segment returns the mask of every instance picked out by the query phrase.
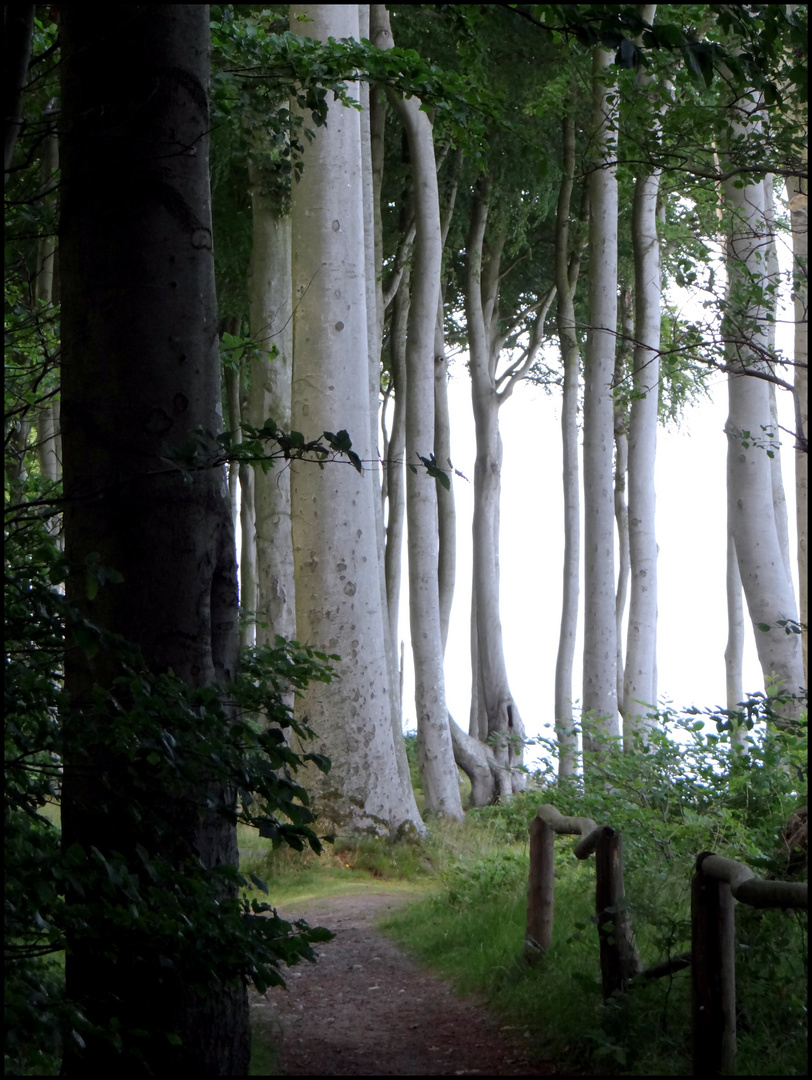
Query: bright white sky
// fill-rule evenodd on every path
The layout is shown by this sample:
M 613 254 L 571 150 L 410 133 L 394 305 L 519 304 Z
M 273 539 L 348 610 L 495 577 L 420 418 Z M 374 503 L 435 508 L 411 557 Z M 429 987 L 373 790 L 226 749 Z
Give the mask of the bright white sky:
M 713 377 L 711 399 L 686 410 L 681 429 L 659 431 L 656 466 L 659 606 L 658 673 L 660 699 L 676 706 L 724 707 L 726 699 L 724 657 L 727 633 L 725 569 L 726 563 L 726 375 Z M 554 702 L 554 678 L 562 600 L 563 534 L 562 454 L 560 432 L 560 390 L 546 396 L 542 389 L 526 384 L 502 407 L 500 421 L 504 448 L 501 520 L 501 614 L 509 681 L 529 736 L 550 736 Z M 449 388 L 453 463 L 472 483 L 455 478 L 457 518 L 457 582 L 445 665 L 447 704 L 456 721 L 467 731 L 471 681 L 470 649 L 471 535 L 475 443 L 469 380 L 463 357 L 454 360 Z M 408 642 L 408 596 L 405 584 L 400 609 L 400 637 L 405 638 L 404 729 L 415 729 L 413 665 Z M 794 453 L 790 437 L 782 435 L 782 463 L 789 516 L 791 553 L 796 551 Z M 744 691 L 764 690 L 751 626 L 748 622 L 744 659 Z M 794 421 L 789 393 L 778 389 L 779 420 L 792 430 Z M 574 694 L 580 698 L 582 639 L 579 635 L 575 654 Z M 779 329 L 778 346 L 791 356 L 792 328 Z M 528 765 L 538 755 L 531 750 Z

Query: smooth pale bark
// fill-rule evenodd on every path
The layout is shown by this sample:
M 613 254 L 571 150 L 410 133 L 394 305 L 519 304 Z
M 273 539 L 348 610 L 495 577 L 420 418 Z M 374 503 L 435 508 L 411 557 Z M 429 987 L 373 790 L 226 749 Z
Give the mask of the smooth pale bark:
M 400 683 L 396 649 L 397 635 L 387 617 L 387 589 L 385 567 L 386 546 L 382 477 L 383 463 L 378 442 L 382 368 L 381 357 L 384 308 L 382 296 L 382 230 L 380 204 L 380 192 L 383 162 L 379 158 L 382 147 L 385 112 L 375 105 L 375 149 L 373 154 L 372 109 L 371 104 L 372 90 L 368 83 L 361 83 L 361 126 L 367 306 L 371 439 L 374 460 L 381 463 L 372 466 L 375 491 L 374 505 L 378 548 L 378 565 L 381 609 L 384 615 L 389 686 L 393 688 Z M 389 697 L 394 745 L 401 785 L 404 790 L 411 789 L 411 780 L 403 733 L 402 694 L 391 692 Z M 371 36 L 370 23 L 371 5 L 359 5 L 360 36 L 368 40 Z
M 338 681 L 310 686 L 296 704 L 300 715 L 308 717 L 316 734 L 317 748 L 329 756 L 333 765 L 327 778 L 309 771 L 306 779 L 323 822 L 331 822 L 339 832 L 356 834 L 422 830 L 411 789 L 402 789 L 393 736 L 388 662 L 378 563 L 378 541 L 375 512 L 376 483 L 368 466 L 361 475 L 348 463 L 323 468 L 299 462 L 292 470 L 292 528 L 296 586 L 297 638 L 341 658 Z M 293 379 L 291 425 L 310 439 L 328 430 L 346 429 L 362 462 L 372 460 L 361 128 L 359 113 L 330 98 L 328 122 L 304 148 L 302 177 L 292 188 Z M 358 5 L 293 5 L 290 10 L 292 32 L 317 39 L 359 37 Z
M 561 422 L 563 457 L 564 529 L 565 538 L 562 611 L 555 675 L 554 703 L 556 732 L 559 749 L 558 776 L 562 779 L 575 773 L 578 742 L 573 717 L 573 673 L 580 587 L 580 477 L 578 453 L 578 397 L 580 358 L 574 303 L 574 296 L 583 244 L 577 245 L 571 258 L 569 252 L 569 221 L 575 165 L 575 132 L 572 117 L 568 116 L 562 121 L 563 173 L 557 210 L 555 249 L 555 277 L 558 297 L 557 326 L 563 369 L 563 389 Z
M 728 456 L 728 505 L 743 589 L 754 628 L 757 649 L 765 683 L 778 679 L 784 690 L 796 694 L 804 684 L 800 638 L 776 625 L 780 620 L 798 620 L 795 599 L 787 577 L 775 514 L 770 460 L 762 446 L 756 445 L 771 419 L 769 387 L 765 380 L 747 375 L 748 371 L 767 372 L 763 355 L 768 346 L 765 301 L 754 300 L 748 290 L 749 279 L 764 280 L 762 252 L 767 209 L 763 181 L 738 188 L 731 179 L 722 184 L 730 220 L 727 247 L 728 296 L 726 311 L 729 412 L 726 430 L 731 447 Z M 758 123 L 757 106 L 742 105 L 742 113 L 731 111 L 732 135 L 745 135 Z M 770 628 L 766 632 L 759 629 L 759 623 Z
M 658 229 L 658 201 L 660 173 L 656 170 L 637 178 L 634 191 L 632 236 L 635 272 L 635 297 L 633 375 L 633 395 L 629 424 L 628 514 L 631 587 L 623 692 L 624 744 L 630 750 L 633 733 L 644 733 L 651 723 L 645 715 L 656 708 L 657 562 L 655 469 L 659 391 L 659 361 L 662 291 Z M 657 5 L 644 5 L 640 13 L 648 23 L 653 23 Z M 642 73 L 643 86 L 651 77 Z
M 502 799 L 523 788 L 524 726 L 509 684 L 504 651 L 500 610 L 499 544 L 502 444 L 499 428 L 499 411 L 528 373 L 540 348 L 546 316 L 555 295 L 555 286 L 527 308 L 515 314 L 506 327 L 499 318 L 499 278 L 506 233 L 501 231 L 488 243 L 486 239 L 491 193 L 490 179 L 486 177 L 478 182 L 474 191 L 466 249 L 465 304 L 473 408 L 477 448 L 474 477 L 473 542 L 473 583 L 471 613 L 472 700 L 469 732 L 482 738 L 485 730 L 501 768 L 497 793 Z M 530 315 L 535 315 L 528 346 L 499 373 L 498 364 L 507 340 Z
M 419 463 L 419 457 L 428 457 L 434 450 L 434 338 L 440 287 L 442 244 L 437 178 L 431 122 L 416 97 L 406 99 L 394 92 L 389 96 L 406 130 L 410 153 L 416 230 L 406 350 L 407 383 L 406 394 L 406 486 L 410 625 L 415 674 L 415 701 L 418 761 L 428 812 L 460 820 L 463 815 L 446 704 L 439 599 L 438 566 L 439 555 L 436 481 L 430 481 Z M 391 31 L 379 25 L 374 43 L 385 48 L 391 43 Z M 384 7 L 376 5 L 376 17 L 388 17 Z
M 735 547 L 735 540 L 731 531 L 732 522 L 728 519 L 726 574 L 726 588 L 728 635 L 724 656 L 726 683 L 726 708 L 731 712 L 735 712 L 744 699 L 743 678 L 743 655 L 745 631 L 743 599 L 741 581 Z M 732 738 L 738 746 L 745 746 L 746 730 L 737 728 L 733 731 Z M 729 445 L 728 453 L 732 452 Z
M 796 494 L 797 543 L 800 607 L 799 616 L 802 627 L 802 642 L 805 685 L 808 685 L 808 430 L 808 204 L 807 181 L 792 177 L 787 185 L 791 218 L 793 261 L 794 333 L 794 378 L 796 421 L 795 472 Z
M 289 211 L 264 187 L 262 171 L 249 161 L 252 208 L 252 250 L 249 274 L 250 335 L 256 347 L 251 359 L 247 414 L 250 425 L 260 428 L 271 418 L 283 432 L 290 430 L 293 335 L 291 269 L 291 224 Z M 272 643 L 277 634 L 293 640 L 296 636 L 294 572 L 291 531 L 290 472 L 289 467 L 278 464 L 266 473 L 257 463 L 254 467 L 254 515 L 255 527 L 258 625 L 256 631 L 256 643 L 260 646 Z
M 439 301 L 435 327 L 434 352 L 434 398 L 435 420 L 434 453 L 438 466 L 449 474 L 451 485 L 448 490 L 438 484 L 436 489 L 438 505 L 438 592 L 442 649 L 445 656 L 456 577 L 456 514 L 452 463 L 451 458 L 451 427 L 448 394 L 448 364 L 445 350 L 442 299 Z
M 410 267 L 406 266 L 397 292 L 394 298 L 390 334 L 390 360 L 391 376 L 394 386 L 394 400 L 392 426 L 387 448 L 386 471 L 387 508 L 385 570 L 387 597 L 387 612 L 392 640 L 397 641 L 399 618 L 399 608 L 402 574 L 402 553 L 405 528 L 406 494 L 405 480 L 406 390 L 407 381 L 406 354 L 407 327 L 410 303 Z
M 443 296 L 441 287 L 435 327 L 434 356 L 435 457 L 439 467 L 449 473 L 450 489 L 437 485 L 439 554 L 438 569 L 440 619 L 443 655 L 446 649 L 456 580 L 456 510 L 454 488 L 454 472 L 451 457 L 451 427 L 448 394 L 448 361 L 445 349 Z M 458 169 L 460 158 L 458 154 L 454 159 L 456 170 L 451 192 L 441 223 L 441 239 L 444 250 L 452 219 L 458 186 Z
M 584 511 L 585 591 L 583 676 L 584 750 L 598 751 L 605 736 L 619 736 L 617 689 L 617 652 L 615 619 L 613 465 L 613 405 L 612 386 L 617 318 L 617 225 L 618 197 L 615 165 L 616 139 L 611 124 L 612 104 L 608 101 L 607 72 L 615 58 L 612 53 L 597 47 L 593 53 L 592 171 L 589 175 L 590 209 L 589 327 L 584 366 Z
M 784 489 L 776 385 L 771 382 L 768 386 L 770 402 L 770 435 L 764 433 L 771 445 L 772 455 L 770 464 L 775 520 L 788 581 L 792 589 L 792 574 L 787 501 Z M 776 350 L 776 320 L 778 316 L 777 300 L 780 283 L 780 270 L 777 253 L 774 196 L 774 178 L 769 174 L 764 180 L 765 212 L 765 238 L 766 252 L 763 252 L 767 282 L 775 291 L 767 294 L 767 322 L 765 328 L 766 345 L 771 354 Z
M 622 395 L 623 385 L 630 367 L 634 327 L 632 313 L 632 291 L 624 288 L 621 293 L 621 339 L 618 343 L 615 356 L 613 421 L 615 454 L 614 461 L 614 508 L 618 542 L 618 565 L 615 598 L 615 614 L 617 661 L 617 693 L 620 716 L 625 717 L 623 696 L 624 674 L 623 639 L 622 629 L 629 588 L 630 564 L 629 535 L 629 515 L 627 499 L 627 483 L 629 448 L 628 432 L 629 420 L 629 408 Z
M 166 468 L 166 445 L 183 447 L 199 428 L 221 431 L 220 382 L 209 187 L 209 11 L 207 5 L 109 6 L 102 20 L 91 5 L 61 8 L 62 158 L 60 248 L 62 291 L 62 383 L 66 554 L 71 567 L 82 568 L 89 557 L 117 570 L 124 579 L 89 600 L 82 571 L 67 577 L 67 601 L 102 628 L 137 643 L 148 665 L 197 687 L 234 678 L 238 656 L 236 562 L 225 474 L 221 467 L 184 472 Z M 67 892 L 66 903 L 77 906 L 66 953 L 66 993 L 100 1034 L 83 1028 L 84 1045 L 66 1039 L 62 1076 L 191 1076 L 246 1075 L 250 1058 L 246 987 L 214 977 L 190 985 L 186 972 L 132 949 L 113 956 L 95 918 L 97 898 Z M 205 809 L 207 797 L 233 804 L 233 794 L 200 783 L 181 791 L 160 787 L 147 763 L 135 779 L 129 748 L 123 762 L 98 728 L 102 720 L 92 707 L 94 683 L 109 689 L 119 665 L 104 647 L 92 658 L 76 644 L 65 652 L 65 682 L 72 706 L 63 732 L 62 843 L 124 854 L 137 867 L 137 845 L 177 866 L 178 853 L 194 853 L 206 868 L 238 863 L 236 827 L 226 816 Z M 172 830 L 155 832 L 129 810 L 146 792 L 153 806 L 165 805 Z M 88 737 L 98 740 L 91 769 L 78 748 Z M 119 1048 L 108 1037 L 116 1029 L 124 1038 Z

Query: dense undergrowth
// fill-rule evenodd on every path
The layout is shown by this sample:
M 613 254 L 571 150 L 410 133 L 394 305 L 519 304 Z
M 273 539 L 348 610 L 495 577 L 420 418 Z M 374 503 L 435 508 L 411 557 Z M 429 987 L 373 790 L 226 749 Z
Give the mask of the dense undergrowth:
M 452 980 L 460 992 L 484 994 L 501 1020 L 531 1051 L 554 1058 L 558 1067 L 598 1074 L 691 1075 L 690 970 L 631 986 L 604 1004 L 601 995 L 598 937 L 594 916 L 594 860 L 577 861 L 572 836 L 557 839 L 554 944 L 538 967 L 531 967 L 522 958 L 529 860 L 526 830 L 539 804 L 549 802 L 564 814 L 587 816 L 617 828 L 623 836 L 627 901 L 644 968 L 690 948 L 690 881 L 697 853 L 709 849 L 747 863 L 760 876 L 799 881 L 806 878 L 805 848 L 789 850 L 781 831 L 801 801 L 807 772 L 803 728 L 765 735 L 757 722 L 774 708 L 771 699 L 759 695 L 750 701 L 752 727 L 743 753 L 731 747 L 728 716 L 717 714 L 717 733 L 707 732 L 694 713 L 680 719 L 663 716 L 646 749 L 635 756 L 609 751 L 597 768 L 613 779 L 585 795 L 578 784 L 560 784 L 539 772 L 510 804 L 469 811 L 463 824 L 432 822 L 430 838 L 418 845 L 391 845 L 379 840 L 338 843 L 319 859 L 305 853 L 263 851 L 245 846 L 242 855 L 251 871 L 268 877 L 275 904 L 368 887 L 371 881 L 418 890 L 414 901 L 384 921 L 383 928 L 418 958 Z M 807 946 L 805 913 L 752 909 L 736 904 L 738 1075 L 805 1075 L 807 1060 Z

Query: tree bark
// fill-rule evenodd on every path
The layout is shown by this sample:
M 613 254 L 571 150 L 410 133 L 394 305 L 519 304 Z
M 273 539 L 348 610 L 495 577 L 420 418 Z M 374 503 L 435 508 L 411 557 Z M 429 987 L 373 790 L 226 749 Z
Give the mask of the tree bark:
M 585 604 L 583 684 L 584 750 L 599 751 L 603 738 L 619 736 L 617 689 L 614 560 L 614 512 L 612 491 L 613 409 L 612 387 L 617 319 L 617 183 L 615 166 L 616 140 L 611 124 L 612 106 L 608 100 L 607 72 L 613 60 L 613 53 L 597 47 L 593 53 L 593 103 L 592 126 L 596 138 L 592 149 L 593 169 L 589 176 L 591 218 L 590 223 L 589 324 L 585 361 L 584 430 Z
M 437 178 L 431 123 L 416 97 L 406 99 L 394 92 L 389 96 L 403 123 L 409 143 L 416 226 L 412 286 L 406 345 L 407 386 L 406 391 L 406 483 L 410 624 L 414 661 L 418 760 L 428 812 L 460 820 L 463 815 L 445 697 L 438 575 L 439 554 L 436 481 L 431 482 L 419 465 L 419 457 L 427 458 L 434 450 L 434 337 L 440 291 L 442 245 Z M 379 47 L 387 47 L 388 42 L 385 27 L 381 26 L 375 39 Z M 386 10 L 376 5 L 377 15 L 384 16 Z
M 795 599 L 787 577 L 775 514 L 770 461 L 763 446 L 757 445 L 771 420 L 768 383 L 747 373 L 764 371 L 767 348 L 765 299 L 752 299 L 750 282 L 755 279 L 766 285 L 761 255 L 766 215 L 764 181 L 738 188 L 732 179 L 722 184 L 730 218 L 727 247 L 728 293 L 725 326 L 729 403 L 727 434 L 730 445 L 728 460 L 728 504 L 742 584 L 754 630 L 760 663 L 766 684 L 777 678 L 786 692 L 796 693 L 805 685 L 800 639 L 777 625 L 780 620 L 798 620 Z M 731 113 L 732 135 L 746 135 L 759 121 L 758 104 Z
M 292 521 L 298 639 L 342 657 L 339 681 L 309 686 L 297 704 L 316 732 L 318 747 L 332 759 L 329 776 L 307 774 L 323 822 L 331 822 L 339 832 L 382 834 L 396 829 L 423 830 L 411 790 L 402 789 L 393 737 L 388 663 L 378 564 L 378 540 L 373 502 L 377 492 L 369 466 L 360 476 L 350 465 L 337 464 L 323 470 L 302 462 L 292 468 Z M 304 149 L 302 177 L 292 190 L 293 355 L 292 426 L 311 439 L 326 430 L 346 429 L 362 462 L 372 460 L 369 379 L 367 301 L 360 115 L 331 99 L 327 124 Z M 295 5 L 291 7 L 291 31 L 317 39 L 359 37 L 358 5 Z
M 291 223 L 289 208 L 273 191 L 272 178 L 266 177 L 256 164 L 249 160 L 249 179 L 251 188 L 253 241 L 249 275 L 250 334 L 257 347 L 251 359 L 248 418 L 250 424 L 260 429 L 271 418 L 283 432 L 290 430 L 291 408 L 292 346 Z M 265 473 L 257 463 L 254 467 L 254 497 L 257 573 L 257 608 L 259 616 L 255 641 L 260 646 L 272 643 L 277 635 L 293 640 L 296 636 L 293 554 L 291 532 L 290 469 L 279 464 Z
M 60 239 L 62 274 L 62 371 L 66 555 L 74 571 L 67 580 L 67 601 L 93 622 L 137 644 L 153 671 L 172 671 L 192 687 L 234 678 L 238 655 L 236 565 L 225 475 L 219 467 L 184 473 L 166 468 L 165 445 L 184 445 L 199 428 L 222 430 L 208 163 L 209 12 L 207 6 L 110 6 L 101 22 L 92 6 L 62 9 L 62 195 Z M 243 983 L 223 983 L 216 977 L 190 985 L 184 971 L 126 951 L 112 957 L 93 919 L 93 900 L 68 891 L 66 902 L 91 909 L 86 930 L 73 929 L 66 954 L 66 993 L 101 1034 L 86 1033 L 84 1048 L 67 1041 L 62 1075 L 246 1075 L 249 1057 L 248 1007 Z M 238 862 L 236 828 L 224 817 L 199 808 L 209 794 L 230 801 L 228 793 L 199 789 L 171 793 L 154 783 L 146 763 L 137 780 L 131 757 L 105 745 L 93 699 L 93 684 L 109 689 L 119 664 L 106 648 L 91 657 L 75 643 L 65 651 L 65 676 L 72 709 L 65 726 L 62 845 L 122 853 L 137 866 L 136 845 L 173 863 L 179 850 L 195 854 L 207 868 Z M 171 807 L 173 838 L 155 834 L 129 811 L 147 786 L 153 804 Z M 124 578 L 88 597 L 84 566 L 95 558 Z M 90 738 L 101 746 L 89 770 L 80 751 Z M 107 1036 L 118 1023 L 123 1043 L 115 1051 Z M 126 42 L 126 49 L 111 49 L 111 41 Z
M 565 551 L 564 555 L 562 613 L 555 673 L 555 719 L 559 753 L 558 778 L 570 776 L 575 773 L 578 742 L 573 719 L 573 672 L 580 586 L 580 482 L 578 452 L 578 392 L 580 373 L 580 353 L 576 327 L 574 296 L 580 264 L 582 243 L 577 244 L 571 259 L 569 249 L 569 221 L 575 166 L 575 131 L 572 116 L 566 116 L 562 123 L 563 145 L 563 174 L 557 210 L 555 250 L 555 277 L 558 297 L 557 326 L 563 367 L 562 430 Z
M 657 226 L 660 173 L 654 170 L 638 177 L 635 184 L 633 208 L 633 240 L 635 273 L 635 303 L 633 371 L 633 399 L 630 412 L 628 509 L 631 588 L 623 693 L 624 719 L 624 741 L 629 749 L 633 733 L 644 733 L 651 723 L 645 715 L 657 706 L 656 676 L 657 586 L 656 494 L 654 478 L 659 402 L 659 359 L 661 316 L 661 294 L 660 245 Z M 642 5 L 641 15 L 651 25 L 654 21 L 656 5 Z M 643 75 L 644 85 L 650 81 L 650 76 Z
M 799 429 L 796 433 L 795 466 L 797 534 L 797 558 L 799 575 L 800 619 L 802 634 L 804 681 L 808 687 L 808 421 L 808 181 L 793 177 L 787 185 L 791 222 L 793 255 L 794 335 L 794 385 Z
M 616 673 L 618 705 L 621 716 L 625 721 L 625 708 L 623 694 L 624 679 L 623 620 L 628 599 L 630 570 L 629 511 L 627 499 L 627 479 L 629 464 L 629 407 L 623 396 L 623 386 L 629 372 L 634 331 L 632 308 L 632 290 L 624 288 L 621 292 L 621 337 L 616 348 L 613 384 L 613 419 L 615 454 L 614 459 L 614 502 L 615 522 L 618 539 L 618 564 L 615 607 L 617 669 Z

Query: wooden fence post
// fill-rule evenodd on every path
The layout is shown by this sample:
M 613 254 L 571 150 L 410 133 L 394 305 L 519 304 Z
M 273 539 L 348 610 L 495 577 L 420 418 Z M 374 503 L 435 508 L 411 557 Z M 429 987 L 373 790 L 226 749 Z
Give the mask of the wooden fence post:
M 733 1071 L 736 1053 L 735 927 L 734 902 L 730 885 L 719 879 L 702 873 L 702 861 L 709 853 L 705 852 L 697 858 L 697 869 L 691 884 L 693 1069 L 694 1076 L 713 1076 L 729 1074 Z
M 524 948 L 525 958 L 532 963 L 538 961 L 549 948 L 552 942 L 554 899 L 554 830 L 547 822 L 535 816 L 529 827 L 529 852 L 530 860 L 526 928 Z
M 605 827 L 595 849 L 596 867 L 596 912 L 598 923 L 603 998 L 607 999 L 622 986 L 624 980 L 632 978 L 640 972 L 639 958 L 625 905 L 625 895 L 622 856 L 622 842 L 621 835 L 609 827 Z

